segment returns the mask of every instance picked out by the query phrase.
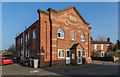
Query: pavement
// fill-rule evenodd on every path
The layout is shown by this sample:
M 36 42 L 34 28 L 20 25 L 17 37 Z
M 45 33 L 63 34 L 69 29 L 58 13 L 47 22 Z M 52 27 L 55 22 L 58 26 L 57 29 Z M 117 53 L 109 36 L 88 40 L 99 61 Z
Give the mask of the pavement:
M 3 66 L 2 67 L 2 75 L 43 75 L 41 76 L 48 75 L 66 76 L 73 75 L 118 75 L 118 62 L 102 61 L 97 61 L 93 60 L 92 63 L 83 65 L 75 66 L 76 65 L 61 66 L 54 67 L 42 68 L 35 68 L 37 69 L 28 67 L 25 66 L 22 66 L 18 64 L 11 64 Z

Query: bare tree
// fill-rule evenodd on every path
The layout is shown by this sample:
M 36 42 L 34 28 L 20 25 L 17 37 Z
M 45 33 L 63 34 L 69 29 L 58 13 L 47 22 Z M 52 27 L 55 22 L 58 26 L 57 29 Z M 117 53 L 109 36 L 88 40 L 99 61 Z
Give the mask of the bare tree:
M 15 45 L 13 44 L 9 46 L 8 51 L 15 52 Z
M 102 36 L 97 36 L 99 37 L 95 40 L 98 41 L 106 41 L 106 38 Z

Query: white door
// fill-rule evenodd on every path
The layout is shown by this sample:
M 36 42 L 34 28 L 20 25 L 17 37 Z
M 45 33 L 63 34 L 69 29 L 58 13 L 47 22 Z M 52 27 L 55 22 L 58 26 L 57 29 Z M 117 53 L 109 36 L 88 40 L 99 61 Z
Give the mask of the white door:
M 70 50 L 66 50 L 66 64 L 70 64 Z
M 82 61 L 81 50 L 78 50 L 78 56 L 77 60 L 78 64 L 82 64 Z

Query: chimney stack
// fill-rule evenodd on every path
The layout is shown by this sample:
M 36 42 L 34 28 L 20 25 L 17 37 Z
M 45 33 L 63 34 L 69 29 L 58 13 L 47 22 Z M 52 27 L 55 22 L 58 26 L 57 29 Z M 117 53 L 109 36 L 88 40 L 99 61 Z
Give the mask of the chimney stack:
M 26 31 L 26 27 L 25 25 L 25 29 Z
M 108 36 L 107 40 L 109 43 L 111 41 L 109 37 Z

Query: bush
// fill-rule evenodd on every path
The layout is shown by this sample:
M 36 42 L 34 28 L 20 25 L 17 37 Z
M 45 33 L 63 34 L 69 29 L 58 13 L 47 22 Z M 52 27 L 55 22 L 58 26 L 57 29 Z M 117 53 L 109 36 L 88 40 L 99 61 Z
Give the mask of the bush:
M 105 57 L 114 57 L 112 56 L 118 57 L 119 56 L 119 52 L 115 51 L 109 51 L 111 52 L 107 52 L 105 55 Z
M 100 57 L 101 56 L 100 52 L 93 52 L 92 55 L 92 57 Z
M 118 56 L 120 59 L 120 51 L 118 51 Z
M 113 61 L 113 57 L 92 57 L 92 60 L 96 60 L 107 61 Z

